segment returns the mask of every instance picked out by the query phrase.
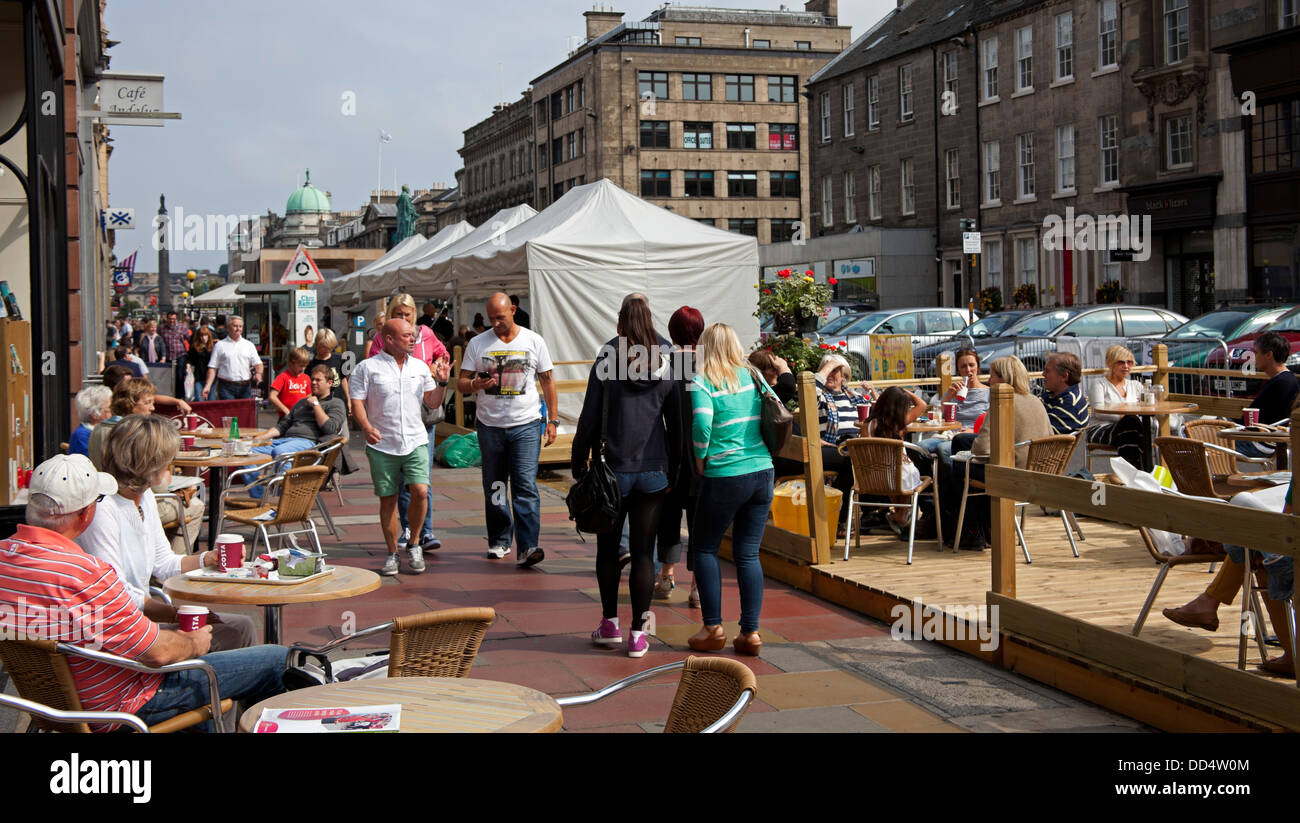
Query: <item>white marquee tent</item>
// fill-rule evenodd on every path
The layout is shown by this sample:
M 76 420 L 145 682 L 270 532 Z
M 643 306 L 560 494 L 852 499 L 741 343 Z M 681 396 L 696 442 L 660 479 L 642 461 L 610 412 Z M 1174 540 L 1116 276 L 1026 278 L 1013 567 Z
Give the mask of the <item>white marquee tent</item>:
M 526 203 L 499 211 L 477 228 L 462 236 L 452 243 L 437 247 L 427 246 L 404 258 L 394 269 L 403 285 L 420 293 L 432 295 L 435 289 L 445 290 L 445 283 L 450 280 L 453 257 L 485 243 L 491 244 L 494 238 L 499 239 L 503 233 L 536 216 L 538 212 Z
M 193 304 L 198 305 L 208 305 L 215 306 L 241 303 L 245 300 L 243 295 L 237 293 L 236 289 L 242 283 L 229 283 L 203 293 L 193 298 Z
M 419 254 L 444 248 L 456 242 L 472 232 L 475 228 L 464 220 L 440 230 L 429 239 L 417 234 L 405 239 L 387 253 L 356 272 L 336 279 L 331 284 L 332 303 L 342 307 L 352 307 L 366 301 L 389 297 L 399 292 L 406 284 L 398 278 L 398 269 L 403 263 Z

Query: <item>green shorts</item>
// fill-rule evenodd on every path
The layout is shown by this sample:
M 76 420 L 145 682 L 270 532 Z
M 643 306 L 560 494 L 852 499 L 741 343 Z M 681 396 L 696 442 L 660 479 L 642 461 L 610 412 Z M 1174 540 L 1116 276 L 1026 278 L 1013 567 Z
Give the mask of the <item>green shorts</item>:
M 425 443 L 407 455 L 391 455 L 367 446 L 366 451 L 374 490 L 377 496 L 384 497 L 396 495 L 402 485 L 426 484 L 430 482 L 428 447 Z

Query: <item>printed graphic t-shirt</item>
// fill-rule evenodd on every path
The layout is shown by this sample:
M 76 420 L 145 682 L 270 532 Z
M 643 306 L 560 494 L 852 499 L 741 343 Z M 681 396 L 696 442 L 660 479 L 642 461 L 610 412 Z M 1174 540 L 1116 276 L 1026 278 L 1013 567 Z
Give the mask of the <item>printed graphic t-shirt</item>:
M 295 376 L 284 370 L 277 376 L 272 385 L 272 390 L 278 391 L 280 402 L 290 409 L 300 400 L 311 395 L 311 380 L 309 375 L 305 372 Z M 284 413 L 278 415 L 284 418 Z
M 486 373 L 497 378 L 497 385 L 477 393 L 476 419 L 484 425 L 499 428 L 508 428 L 535 422 L 541 417 L 541 399 L 535 384 L 539 373 L 552 371 L 553 366 L 547 345 L 541 336 L 525 328 L 519 327 L 515 338 L 506 344 L 491 330 L 475 336 L 467 344 L 461 366 L 462 371 L 477 377 Z

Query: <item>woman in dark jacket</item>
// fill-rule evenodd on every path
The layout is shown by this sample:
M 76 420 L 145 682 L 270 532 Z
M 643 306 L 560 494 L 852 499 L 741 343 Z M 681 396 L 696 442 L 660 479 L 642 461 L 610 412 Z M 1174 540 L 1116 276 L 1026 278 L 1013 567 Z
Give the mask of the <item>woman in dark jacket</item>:
M 591 370 L 583 408 L 572 445 L 571 461 L 574 479 L 582 478 L 601 441 L 602 403 L 608 398 L 605 459 L 617 477 L 622 495 L 621 518 L 613 528 L 597 536 L 597 575 L 602 601 L 602 620 L 592 635 L 594 645 L 613 648 L 624 642 L 618 620 L 618 590 L 621 577 L 619 549 L 624 517 L 630 520 L 629 548 L 631 554 L 629 584 L 633 618 L 627 648 L 629 657 L 641 658 L 649 648 L 646 626 L 654 581 L 652 551 L 664 501 L 681 452 L 681 421 L 670 351 L 663 350 L 646 302 L 637 295 L 624 300 L 618 319 L 618 344 L 603 348 Z
M 682 514 L 686 512 L 688 537 L 695 512 L 695 502 L 699 488 L 699 477 L 691 449 L 690 438 L 684 435 L 690 430 L 692 409 L 688 393 L 695 371 L 695 347 L 705 325 L 699 310 L 684 305 L 671 316 L 668 326 L 670 338 L 676 349 L 673 353 L 677 399 L 682 429 L 678 476 L 670 479 L 670 489 L 662 511 L 657 538 L 657 555 L 661 568 L 653 596 L 658 599 L 668 599 L 675 588 L 675 566 L 681 560 L 682 550 L 681 536 Z M 700 602 L 693 578 L 687 604 L 692 608 L 699 608 Z M 694 562 L 688 546 L 686 563 L 688 571 L 694 571 Z

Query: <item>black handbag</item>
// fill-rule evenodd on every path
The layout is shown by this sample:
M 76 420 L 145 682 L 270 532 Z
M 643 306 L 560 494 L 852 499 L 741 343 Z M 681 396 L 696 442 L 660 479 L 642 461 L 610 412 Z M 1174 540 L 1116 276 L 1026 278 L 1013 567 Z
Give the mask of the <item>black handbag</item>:
M 750 367 L 750 373 L 760 397 L 761 408 L 760 415 L 760 430 L 763 441 L 772 457 L 777 457 L 791 436 L 794 416 L 779 399 L 756 370 Z
M 617 525 L 621 512 L 622 493 L 617 478 L 605 459 L 609 391 L 607 386 L 602 386 L 601 430 L 597 453 L 594 460 L 589 461 L 586 473 L 574 483 L 565 499 L 570 521 L 574 521 L 577 531 L 598 534 L 609 532 Z

